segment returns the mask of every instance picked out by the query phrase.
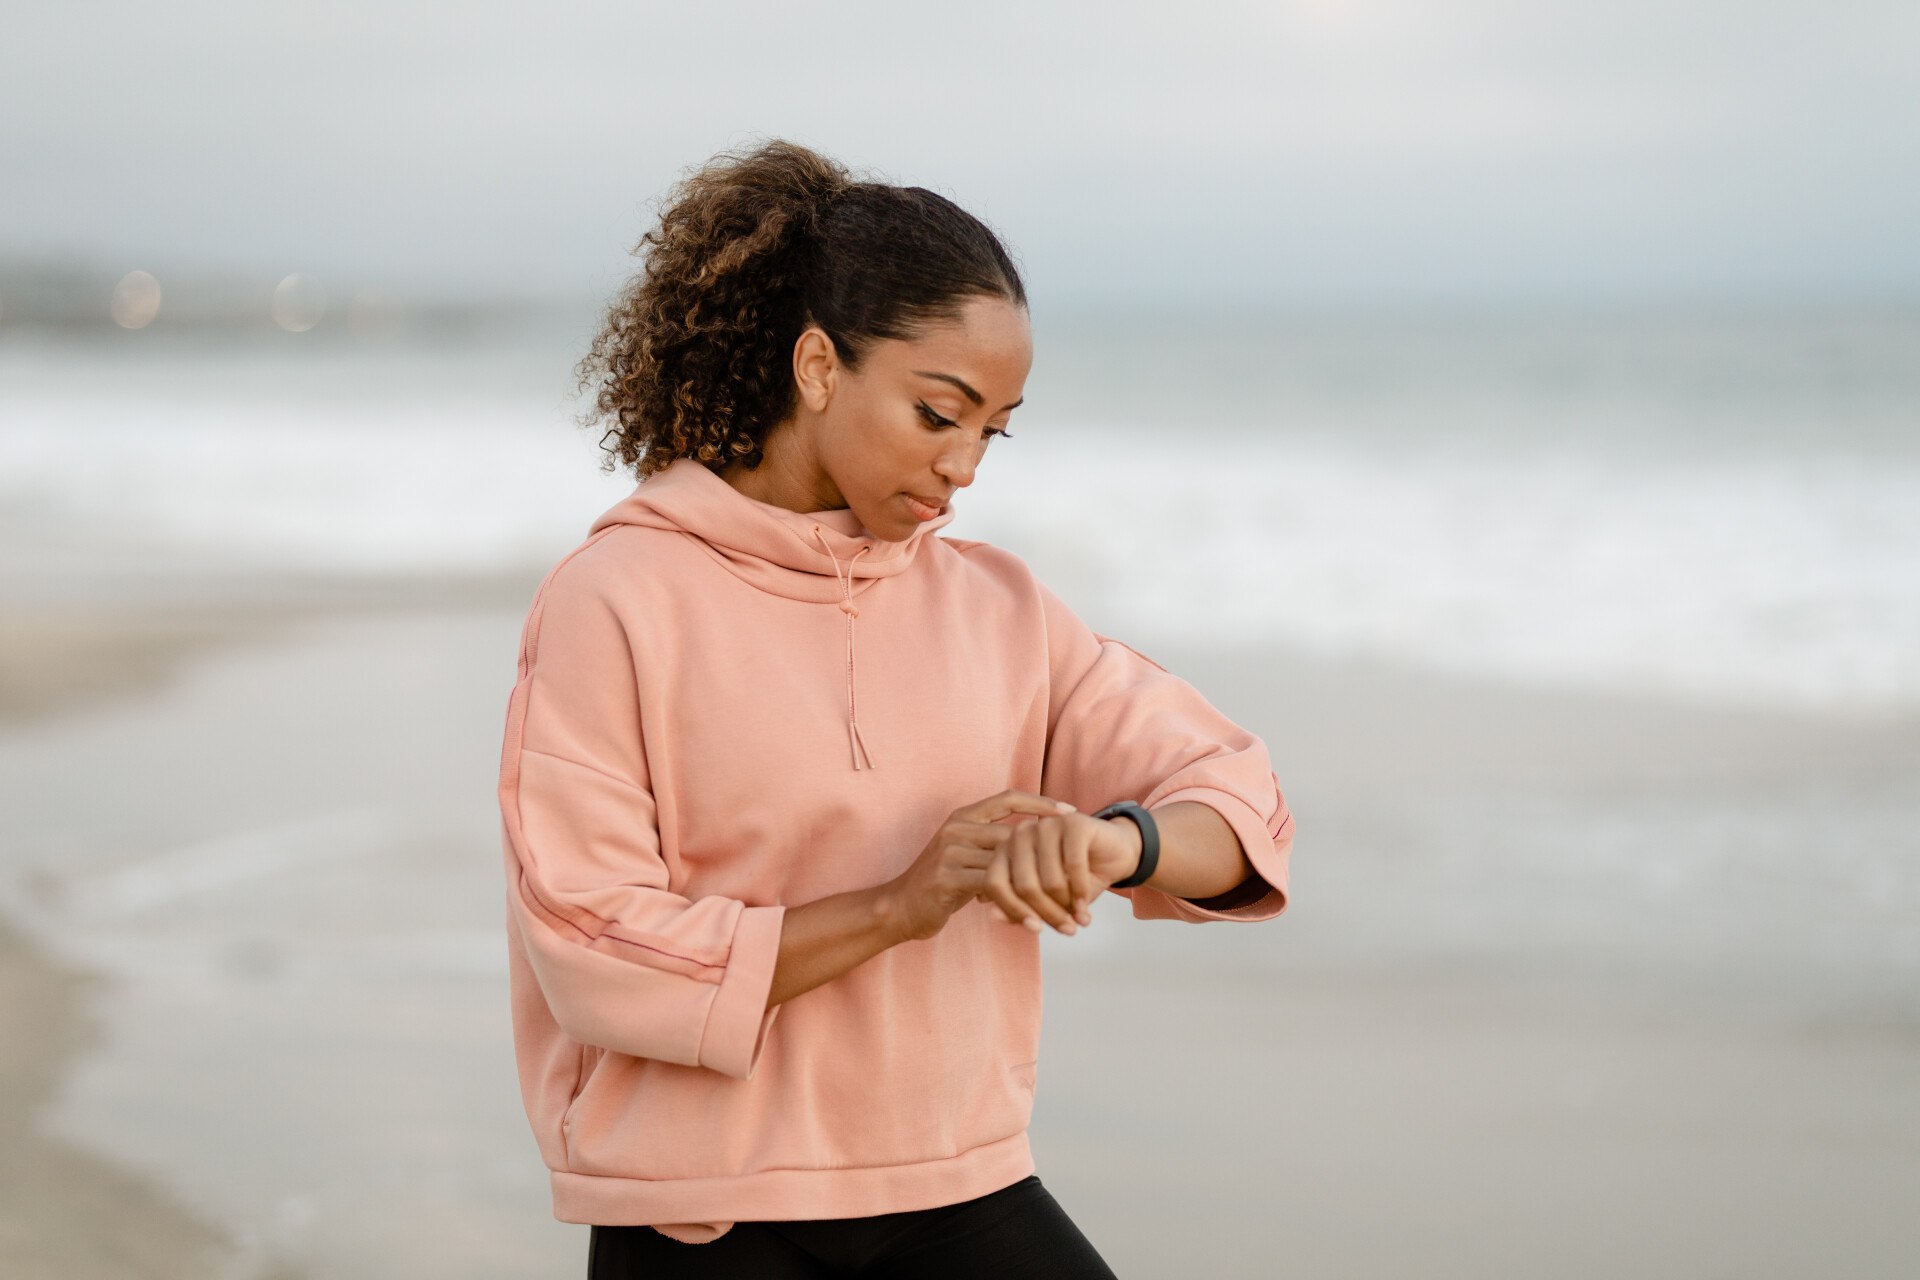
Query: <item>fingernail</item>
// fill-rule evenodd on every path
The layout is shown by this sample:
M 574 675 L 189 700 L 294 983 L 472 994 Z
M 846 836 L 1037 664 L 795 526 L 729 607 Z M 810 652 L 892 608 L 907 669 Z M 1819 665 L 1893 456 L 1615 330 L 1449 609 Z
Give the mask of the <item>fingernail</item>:
M 1083 910 L 1077 914 L 1077 919 L 1081 925 L 1090 925 L 1091 921 L 1090 913 Z
M 1065 923 L 1060 927 L 1064 935 L 1071 936 L 1077 932 L 1077 926 L 1070 921 Z
M 1070 803 L 1063 801 L 1059 801 L 1055 803 L 1059 809 L 1063 811 L 1077 811 L 1075 806 Z
M 1036 933 L 1040 932 L 1042 928 L 1042 924 L 1038 917 L 1029 916 L 1025 919 L 1024 923 L 1029 930 Z

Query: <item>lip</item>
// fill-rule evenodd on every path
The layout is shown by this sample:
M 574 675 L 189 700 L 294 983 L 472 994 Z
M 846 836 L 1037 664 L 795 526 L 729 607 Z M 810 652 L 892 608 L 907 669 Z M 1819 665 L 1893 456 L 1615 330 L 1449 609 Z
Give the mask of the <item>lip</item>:
M 914 494 L 908 493 L 902 495 L 908 500 L 910 509 L 921 520 L 929 520 L 939 515 L 945 507 L 945 501 L 934 502 Z

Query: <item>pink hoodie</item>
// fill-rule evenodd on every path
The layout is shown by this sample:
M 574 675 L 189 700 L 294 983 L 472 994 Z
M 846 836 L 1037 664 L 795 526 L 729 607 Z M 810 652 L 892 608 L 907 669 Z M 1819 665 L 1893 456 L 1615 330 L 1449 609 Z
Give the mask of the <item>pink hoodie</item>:
M 786 907 L 890 881 L 910 866 L 954 807 L 1015 787 L 1071 802 L 1087 813 L 1126 797 L 1152 807 L 1189 799 L 1217 808 L 1238 835 L 1258 875 L 1220 898 L 1189 902 L 1148 886 L 1118 890 L 1137 919 L 1261 921 L 1283 912 L 1293 824 L 1263 743 L 1149 658 L 1091 630 L 1010 551 L 933 533 L 954 519 L 951 506 L 899 543 L 868 535 L 849 508 L 801 513 L 746 497 L 697 460 L 682 458 L 635 486 L 544 579 L 530 607 L 507 713 L 500 781 L 515 1041 L 525 1107 L 552 1181 L 555 1218 L 572 1223 L 649 1224 L 690 1243 L 716 1238 L 736 1221 L 864 1216 L 940 1206 L 990 1193 L 1035 1172 L 1028 1141 L 1041 1023 L 1041 938 L 979 901 L 958 910 L 935 938 L 905 942 L 778 1006 L 767 1006 Z

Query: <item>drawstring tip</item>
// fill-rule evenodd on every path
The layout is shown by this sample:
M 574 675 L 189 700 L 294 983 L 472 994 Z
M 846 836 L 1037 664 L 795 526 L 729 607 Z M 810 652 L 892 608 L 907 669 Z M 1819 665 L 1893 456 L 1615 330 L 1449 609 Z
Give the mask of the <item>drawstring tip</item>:
M 873 767 L 870 756 L 861 737 L 856 723 L 850 719 L 848 723 L 849 734 L 853 755 L 853 766 L 856 771 L 865 768 L 871 769 Z

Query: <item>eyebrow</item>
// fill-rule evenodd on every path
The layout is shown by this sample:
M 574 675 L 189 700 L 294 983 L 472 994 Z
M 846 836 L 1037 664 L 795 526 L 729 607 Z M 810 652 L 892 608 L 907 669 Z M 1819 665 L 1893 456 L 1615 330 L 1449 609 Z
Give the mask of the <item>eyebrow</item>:
M 953 375 L 934 371 L 914 370 L 915 375 L 936 379 L 949 383 L 959 390 L 977 407 L 984 403 L 984 397 L 965 381 Z M 1003 407 L 1002 412 L 1019 407 L 1025 401 L 1024 396 Z

